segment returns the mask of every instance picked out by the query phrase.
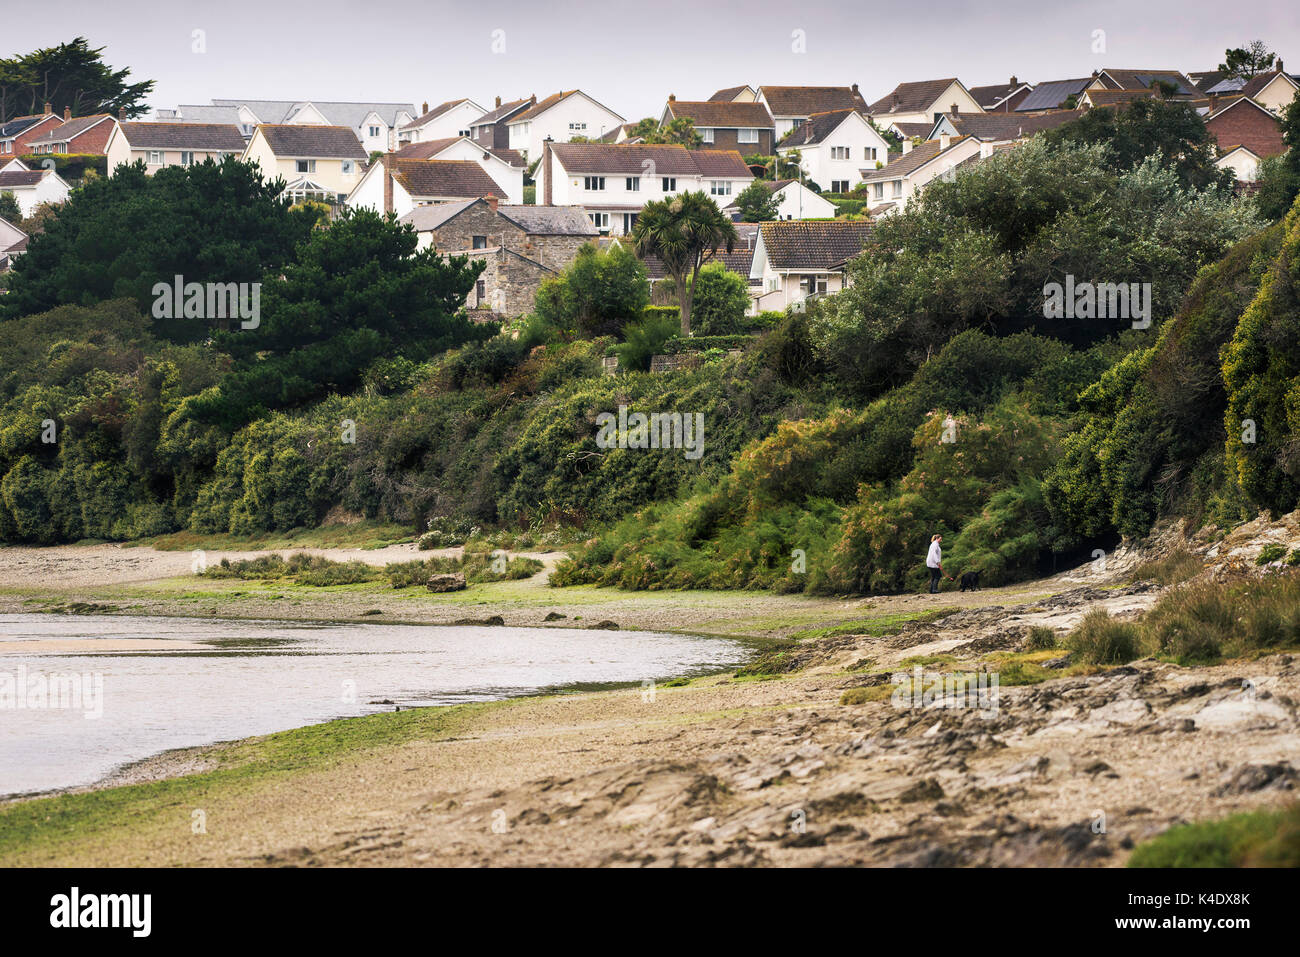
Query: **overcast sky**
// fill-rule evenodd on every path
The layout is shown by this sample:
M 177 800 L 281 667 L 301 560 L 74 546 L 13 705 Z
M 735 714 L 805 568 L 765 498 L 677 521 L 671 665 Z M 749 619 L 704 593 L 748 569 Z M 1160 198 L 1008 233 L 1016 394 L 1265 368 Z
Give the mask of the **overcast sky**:
M 719 87 L 739 85 L 859 85 L 868 102 L 887 94 L 897 82 L 956 76 L 969 86 L 1005 82 L 1011 74 L 1030 82 L 1080 76 L 1105 67 L 1204 70 L 1217 66 L 1225 48 L 1262 39 L 1300 72 L 1300 22 L 1294 0 L 1266 0 L 1232 7 L 1207 0 L 1124 0 L 921 0 L 883 4 L 829 0 L 640 0 L 459 0 L 413 0 L 284 2 L 280 0 L 171 0 L 63 0 L 53 5 L 0 0 L 0 55 L 7 56 L 85 35 L 113 67 L 130 67 L 134 79 L 155 79 L 154 108 L 232 98 L 436 102 L 466 96 L 489 108 L 497 94 L 506 99 L 579 87 L 630 121 L 659 112 L 669 92 L 683 99 L 705 99 Z M 1105 53 L 1093 53 L 1094 31 L 1104 31 Z M 200 30 L 205 52 L 195 52 L 195 32 Z

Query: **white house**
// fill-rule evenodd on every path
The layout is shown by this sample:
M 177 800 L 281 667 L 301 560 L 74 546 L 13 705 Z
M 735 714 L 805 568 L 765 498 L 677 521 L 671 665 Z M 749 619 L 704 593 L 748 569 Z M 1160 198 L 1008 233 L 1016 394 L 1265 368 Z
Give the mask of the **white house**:
M 771 191 L 777 203 L 778 212 L 777 219 L 782 220 L 825 219 L 834 218 L 837 212 L 835 205 L 796 180 L 757 180 Z M 741 215 L 740 211 L 733 201 L 732 205 L 724 209 L 724 213 L 735 218 Z
M 756 94 L 757 100 L 767 106 L 774 120 L 775 135 L 778 142 L 785 136 L 815 114 L 849 109 L 867 112 L 867 106 L 856 83 L 849 87 L 816 87 L 760 86 Z
M 213 99 L 209 105 L 183 105 L 171 110 L 157 110 L 155 119 L 163 122 L 232 123 L 238 126 L 246 140 L 250 140 L 258 125 L 299 125 L 344 126 L 352 130 L 367 155 L 397 148 L 397 130 L 411 122 L 417 114 L 413 105 L 406 103 Z
M 524 174 L 528 165 L 521 154 L 516 151 L 485 146 L 463 137 L 452 137 L 439 140 L 423 141 L 406 146 L 395 155 L 399 158 L 462 160 L 477 162 L 501 189 L 498 194 L 508 205 L 519 205 L 523 203 Z
M 1239 145 L 1229 150 L 1218 158 L 1215 163 L 1216 167 L 1223 169 L 1231 169 L 1237 181 L 1243 183 L 1254 183 L 1258 178 L 1258 169 L 1262 158 L 1246 146 Z
M 1242 85 L 1240 92 L 1276 115 L 1282 115 L 1300 90 L 1300 85 L 1293 76 L 1282 71 L 1282 66 L 1279 62 L 1275 71 L 1255 76 Z
M 288 125 L 258 125 L 240 159 L 259 165 L 265 179 L 283 178 L 287 184 L 285 194 L 295 201 L 314 200 L 332 203 L 342 202 L 360 182 L 367 154 L 348 126 Z
M 399 143 L 416 143 L 458 137 L 469 137 L 476 120 L 489 112 L 471 99 L 462 98 L 442 103 L 430 110 L 427 102 L 421 115 L 401 128 L 398 133 Z
M 935 178 L 949 175 L 959 163 L 984 155 L 981 141 L 975 136 L 952 137 L 942 133 L 938 138 L 913 146 L 910 141 L 904 141 L 903 153 L 882 169 L 863 169 L 863 182 L 870 186 L 873 209 L 881 204 L 902 210 L 919 189 Z
M 823 189 L 833 193 L 848 193 L 862 182 L 863 170 L 870 170 L 887 162 L 889 143 L 860 112 L 848 109 L 815 114 L 788 135 L 778 147 L 778 154 L 790 160 L 796 152 L 805 175 Z
M 641 208 L 648 202 L 687 192 L 703 191 L 721 208 L 732 204 L 736 195 L 755 179 L 738 151 L 689 150 L 679 145 L 627 145 L 547 143 L 536 173 L 538 197 L 544 205 L 579 205 L 585 207 L 593 223 L 602 234 L 622 235 L 631 231 Z
M 119 165 L 143 161 L 149 174 L 166 166 L 190 166 L 210 158 L 217 162 L 227 155 L 241 156 L 246 145 L 239 128 L 231 124 L 167 123 L 120 121 L 110 134 L 105 148 L 108 175 L 112 176 Z
M 541 156 L 543 142 L 548 139 L 556 143 L 565 143 L 577 136 L 598 140 L 611 129 L 624 123 L 625 119 L 579 90 L 559 92 L 538 101 L 525 111 L 517 114 L 508 121 L 509 148 L 519 151 L 531 162 Z
M 13 194 L 23 218 L 30 217 L 35 209 L 43 203 L 61 204 L 66 201 L 70 193 L 70 186 L 51 168 L 32 170 L 20 160 L 15 158 L 7 163 L 0 172 L 0 194 L 8 192 Z
M 372 163 L 345 202 L 349 207 L 370 209 L 380 212 L 393 212 L 400 218 L 420 206 L 456 202 L 490 196 L 501 196 L 504 192 L 478 162 L 469 160 L 421 159 L 389 154 Z
M 933 80 L 900 83 L 888 94 L 870 105 L 869 112 L 877 124 L 902 123 L 934 123 L 940 113 L 984 113 L 983 108 L 956 77 Z
M 17 257 L 26 251 L 29 236 L 20 229 L 6 220 L 0 218 L 0 272 L 9 271 Z
M 755 102 L 758 97 L 757 91 L 746 84 L 735 87 L 725 88 L 717 91 L 708 98 L 713 102 Z
M 872 224 L 866 221 L 833 220 L 824 222 L 766 222 L 761 225 L 749 276 L 759 284 L 755 306 L 757 311 L 783 310 L 810 297 L 835 293 L 845 288 L 847 263 L 860 254 L 870 239 Z

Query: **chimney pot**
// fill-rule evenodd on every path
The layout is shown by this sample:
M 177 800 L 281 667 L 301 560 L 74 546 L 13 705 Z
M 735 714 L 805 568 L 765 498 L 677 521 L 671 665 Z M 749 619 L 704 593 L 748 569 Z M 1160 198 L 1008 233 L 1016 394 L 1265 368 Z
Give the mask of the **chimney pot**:
M 851 89 L 856 95 L 859 91 L 859 86 L 857 83 L 853 83 Z
M 71 113 L 70 106 L 65 106 L 64 115 L 64 122 L 70 121 L 72 117 Z
M 500 107 L 502 102 L 501 97 L 496 95 L 495 100 L 495 106 Z
M 50 102 L 46 101 L 44 105 L 44 114 L 48 115 L 52 114 L 52 106 Z
M 1013 74 L 1010 78 L 1010 86 L 1015 87 L 1019 85 L 1017 77 Z
M 429 105 L 427 101 L 422 102 L 421 114 L 427 114 L 429 111 Z
M 669 102 L 675 102 L 676 98 L 674 93 L 670 93 L 668 99 Z

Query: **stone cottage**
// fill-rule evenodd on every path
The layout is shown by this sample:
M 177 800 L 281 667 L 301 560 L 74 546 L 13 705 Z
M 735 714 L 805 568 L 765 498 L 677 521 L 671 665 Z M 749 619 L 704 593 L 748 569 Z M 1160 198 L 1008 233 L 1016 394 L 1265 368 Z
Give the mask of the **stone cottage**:
M 487 262 L 465 304 L 471 310 L 487 310 L 507 318 L 530 312 L 542 280 L 557 276 L 575 257 L 581 246 L 599 234 L 582 206 L 504 205 L 491 196 L 459 202 L 417 207 L 400 220 L 412 224 L 418 233 L 420 249 L 430 245 L 446 255 L 464 255 Z

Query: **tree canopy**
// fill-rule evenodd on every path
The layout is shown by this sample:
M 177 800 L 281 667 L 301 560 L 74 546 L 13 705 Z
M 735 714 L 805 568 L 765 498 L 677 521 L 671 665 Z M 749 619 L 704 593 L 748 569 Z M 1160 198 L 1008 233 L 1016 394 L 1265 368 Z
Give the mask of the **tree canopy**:
M 77 37 L 72 41 L 6 59 L 0 59 L 0 123 L 18 116 L 39 114 L 48 102 L 54 113 L 61 114 L 66 107 L 76 116 L 125 111 L 126 116 L 135 117 L 147 114 L 149 107 L 145 100 L 154 87 L 154 81 L 129 82 L 130 69 L 115 69 L 103 62 L 101 55 L 105 48 L 91 48 L 85 37 Z

